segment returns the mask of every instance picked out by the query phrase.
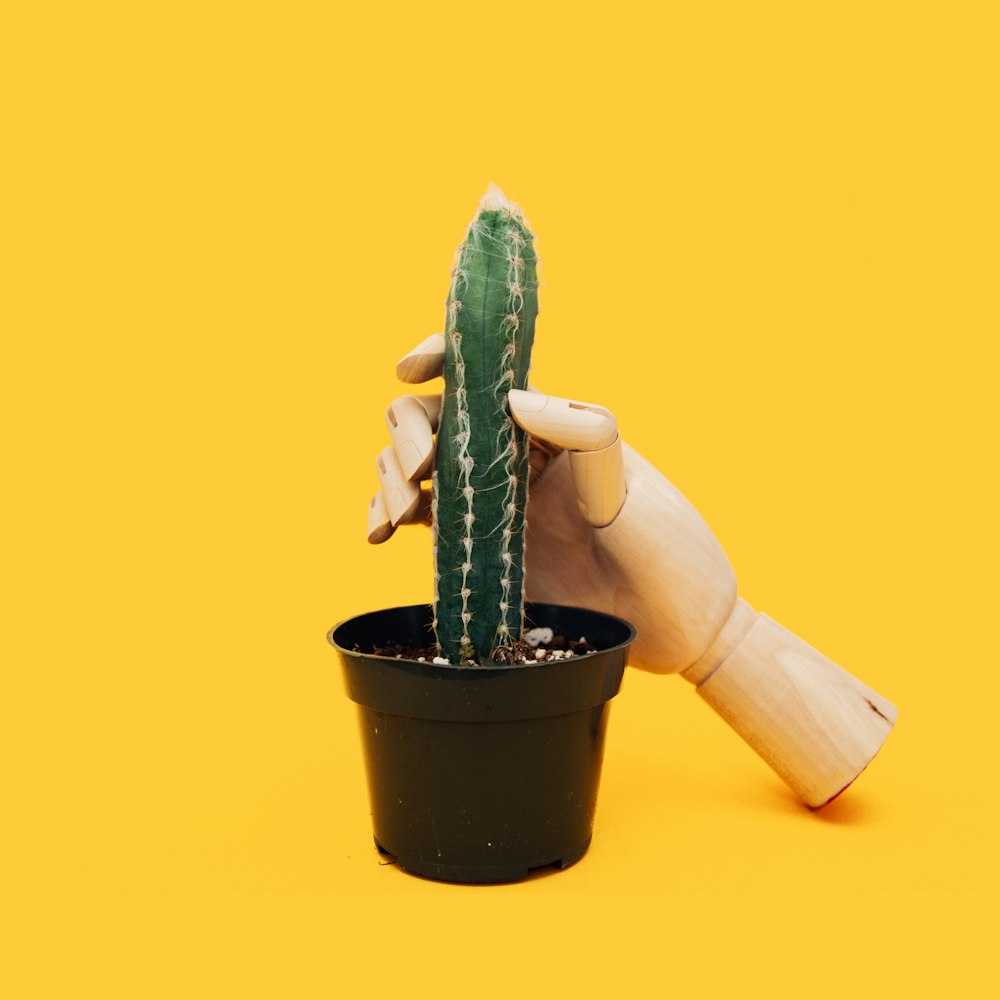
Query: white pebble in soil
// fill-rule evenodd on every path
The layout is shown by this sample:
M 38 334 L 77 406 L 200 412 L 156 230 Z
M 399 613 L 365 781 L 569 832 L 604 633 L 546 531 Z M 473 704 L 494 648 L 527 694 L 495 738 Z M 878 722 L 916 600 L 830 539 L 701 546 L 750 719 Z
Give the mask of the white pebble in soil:
M 525 631 L 522 638 L 533 647 L 537 647 L 541 644 L 546 644 L 552 641 L 554 634 L 553 629 L 546 627 L 538 627 Z

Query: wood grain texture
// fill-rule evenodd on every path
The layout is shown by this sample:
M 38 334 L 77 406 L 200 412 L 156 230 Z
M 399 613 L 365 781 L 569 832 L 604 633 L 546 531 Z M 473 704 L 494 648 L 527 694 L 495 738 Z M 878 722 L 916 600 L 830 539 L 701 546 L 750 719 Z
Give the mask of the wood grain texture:
M 400 381 L 413 384 L 423 383 L 442 374 L 445 354 L 445 339 L 443 333 L 437 333 L 429 336 L 397 362 L 396 375 Z
M 435 453 L 433 434 L 440 411 L 439 396 L 435 409 L 434 423 L 425 402 L 414 395 L 404 395 L 394 400 L 386 410 L 386 422 L 403 475 L 408 481 L 418 481 L 429 476 Z
M 737 598 L 736 578 L 721 547 L 697 511 L 669 481 L 627 445 L 622 445 L 627 495 L 620 514 L 606 527 L 590 528 L 579 508 L 568 452 L 553 459 L 531 491 L 546 512 L 545 519 L 529 517 L 527 535 L 527 578 L 529 594 L 534 600 L 580 605 L 615 614 L 632 622 L 639 629 L 632 656 L 638 667 L 658 673 L 679 673 L 696 685 L 699 693 L 811 807 L 823 805 L 854 780 L 881 747 L 897 716 L 896 707 L 776 622 Z
M 569 459 L 580 511 L 586 520 L 595 527 L 604 527 L 614 521 L 621 511 L 627 497 L 627 488 L 624 474 L 621 438 L 617 438 L 610 446 L 594 451 L 569 451 Z
M 698 692 L 810 806 L 824 805 L 848 786 L 874 757 L 888 735 L 899 714 L 895 706 L 765 614 L 758 614 L 751 629 L 721 664 L 698 688 Z
M 736 600 L 736 579 L 722 548 L 696 510 L 671 483 L 628 445 L 621 445 L 628 497 L 618 517 L 609 526 L 593 529 L 579 512 L 568 452 L 553 459 L 530 493 L 543 500 L 546 518 L 528 518 L 527 541 L 527 586 L 530 599 L 586 606 L 627 618 L 640 631 L 632 653 L 644 668 L 661 673 L 677 672 L 691 665 L 707 650 L 729 617 Z
M 545 394 L 536 390 L 524 390 L 512 389 L 508 396 L 512 417 L 535 438 L 553 443 L 563 448 L 580 451 L 603 450 L 613 444 L 618 435 L 617 421 L 612 413 L 602 406 Z

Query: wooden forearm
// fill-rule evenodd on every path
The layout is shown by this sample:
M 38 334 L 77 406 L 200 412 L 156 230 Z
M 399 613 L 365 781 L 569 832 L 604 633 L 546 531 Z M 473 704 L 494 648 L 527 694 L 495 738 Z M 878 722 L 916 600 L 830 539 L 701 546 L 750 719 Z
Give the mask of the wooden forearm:
M 528 578 L 534 599 L 588 606 L 632 620 L 640 633 L 633 648 L 637 666 L 662 673 L 679 672 L 697 686 L 698 693 L 738 732 L 811 807 L 825 804 L 852 782 L 880 748 L 898 715 L 893 705 L 783 627 L 737 597 L 735 576 L 720 546 L 700 515 L 675 487 L 637 453 L 624 446 L 627 498 L 618 517 L 604 528 L 581 527 L 567 456 L 554 460 L 533 489 L 546 516 L 530 519 L 527 550 Z
M 696 684 L 698 693 L 742 736 L 809 806 L 820 807 L 834 798 L 856 778 L 882 746 L 898 715 L 896 707 L 765 614 L 757 614 L 740 598 L 721 642 L 681 675 Z M 735 646 L 723 650 L 735 638 Z

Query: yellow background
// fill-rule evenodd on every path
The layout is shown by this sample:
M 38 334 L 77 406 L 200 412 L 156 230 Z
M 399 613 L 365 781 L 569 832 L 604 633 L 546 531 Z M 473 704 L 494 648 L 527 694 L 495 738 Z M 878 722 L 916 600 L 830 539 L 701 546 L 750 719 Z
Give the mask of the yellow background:
M 987 995 L 995 987 L 997 604 L 997 196 L 995 51 L 985 5 L 699 7 L 698 17 L 640 6 L 505 4 L 494 9 L 453 4 L 319 14 L 296 5 L 178 12 L 155 4 L 6 12 L 0 36 L 0 393 L 4 450 L 0 838 L 8 997 L 728 995 L 777 996 Z M 746 597 L 900 705 L 900 723 L 858 784 L 824 812 L 810 813 L 680 680 L 631 671 L 613 708 L 594 847 L 575 869 L 510 887 L 464 888 L 417 880 L 380 864 L 371 844 L 359 746 L 325 628 L 357 612 L 430 598 L 429 535 L 412 528 L 376 550 L 362 536 L 396 358 L 441 324 L 452 251 L 490 179 L 523 204 L 536 229 L 545 276 L 533 377 L 545 390 L 609 405 L 628 439 L 692 498 L 727 549 Z

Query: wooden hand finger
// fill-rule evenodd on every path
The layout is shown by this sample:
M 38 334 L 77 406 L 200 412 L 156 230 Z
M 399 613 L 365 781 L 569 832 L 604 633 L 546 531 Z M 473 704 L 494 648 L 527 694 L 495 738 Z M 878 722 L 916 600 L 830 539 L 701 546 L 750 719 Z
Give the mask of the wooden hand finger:
M 380 544 L 386 541 L 393 535 L 395 528 L 391 522 L 382 492 L 378 491 L 372 498 L 368 510 L 367 539 L 370 544 Z
M 396 375 L 401 381 L 409 383 L 421 383 L 442 375 L 445 353 L 445 343 L 444 334 L 436 333 L 427 338 L 407 354 L 396 365 Z
M 574 451 L 590 451 L 605 448 L 613 443 L 618 433 L 617 423 L 613 415 L 603 407 L 548 395 L 536 390 L 511 390 L 508 395 L 511 412 L 516 422 L 534 437 Z
M 404 478 L 410 481 L 417 481 L 427 477 L 434 460 L 434 444 L 433 433 L 440 417 L 440 397 L 419 397 L 408 395 L 396 398 L 386 410 L 386 420 Z
M 627 489 L 624 471 L 620 436 L 608 447 L 593 451 L 569 451 L 569 459 L 580 511 L 593 527 L 603 527 L 615 520 L 624 505 Z
M 408 480 L 404 475 L 393 446 L 387 446 L 379 455 L 376 461 L 376 465 L 389 518 L 393 527 L 413 519 L 416 515 L 420 504 L 421 492 L 419 485 Z
M 569 458 L 581 514 L 595 527 L 607 526 L 616 518 L 624 503 L 627 492 L 619 434 L 615 418 L 606 408 L 534 392 L 512 390 L 508 395 L 512 415 L 517 422 L 534 437 L 569 450 Z
M 392 537 L 396 530 L 390 519 L 383 494 L 380 490 L 372 499 L 369 507 L 367 540 L 372 544 L 380 544 Z M 432 495 L 430 489 L 421 489 L 418 504 L 415 512 L 410 518 L 399 521 L 400 525 L 431 525 Z

